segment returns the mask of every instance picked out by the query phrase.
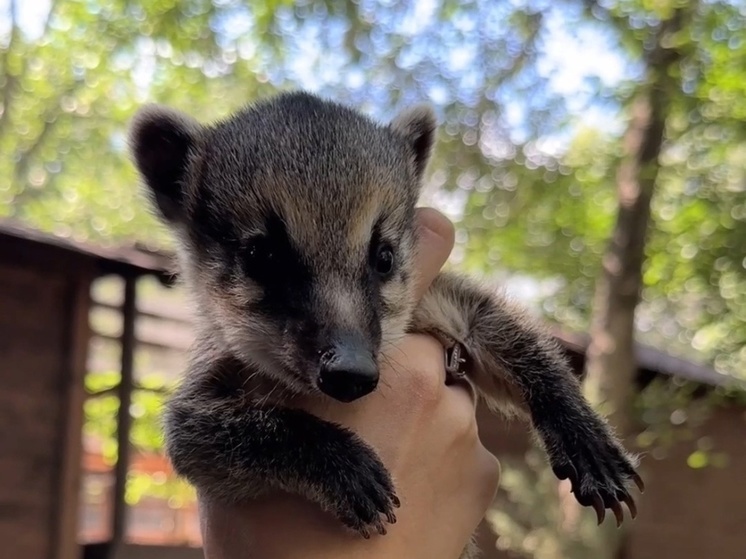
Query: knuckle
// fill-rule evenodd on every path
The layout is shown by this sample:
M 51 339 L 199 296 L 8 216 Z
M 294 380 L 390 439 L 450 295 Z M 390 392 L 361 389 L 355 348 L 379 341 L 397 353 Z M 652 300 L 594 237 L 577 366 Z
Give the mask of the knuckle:
M 498 459 L 488 451 L 484 450 L 485 457 L 482 478 L 482 482 L 484 489 L 482 493 L 485 507 L 489 507 L 493 502 L 500 484 L 501 476 L 501 466 Z
M 426 406 L 435 405 L 441 398 L 444 390 L 445 366 L 442 348 L 438 342 L 426 336 L 420 336 L 416 341 L 417 345 L 416 350 L 411 353 L 413 358 L 411 362 L 409 380 L 413 385 L 413 391 L 419 401 Z
M 489 507 L 494 500 L 500 484 L 502 471 L 500 462 L 495 455 L 482 445 L 478 444 L 474 449 L 475 453 L 471 471 L 473 480 L 478 491 L 481 501 L 485 509 Z
M 473 445 L 479 443 L 479 425 L 476 414 L 476 409 L 471 390 L 467 387 L 460 383 L 445 387 L 451 427 L 454 433 L 465 443 Z
M 434 339 L 427 335 L 414 334 L 406 337 L 394 355 L 399 370 L 395 381 L 399 388 L 410 400 L 410 404 L 427 408 L 435 405 L 442 397 L 445 375 L 445 364 L 442 346 Z
M 467 440 L 475 441 L 479 441 L 478 425 L 473 408 L 462 405 L 458 412 L 454 427 L 463 438 Z
M 423 374 L 413 375 L 413 379 L 416 383 L 413 393 L 420 404 L 427 408 L 434 407 L 440 399 L 441 391 L 439 387 L 434 383 L 429 375 Z

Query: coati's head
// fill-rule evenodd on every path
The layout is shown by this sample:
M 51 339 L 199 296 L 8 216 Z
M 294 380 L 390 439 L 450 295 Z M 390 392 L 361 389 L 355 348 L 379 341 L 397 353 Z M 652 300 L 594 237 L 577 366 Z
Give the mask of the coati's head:
M 146 106 L 135 116 L 130 141 L 137 166 L 159 213 L 179 239 L 183 274 L 200 308 L 202 318 L 239 358 L 296 391 L 319 391 L 341 401 L 351 401 L 374 390 L 378 380 L 378 358 L 382 345 L 401 337 L 411 316 L 415 235 L 414 210 L 434 137 L 435 119 L 429 108 L 417 107 L 404 112 L 387 125 L 378 124 L 356 111 L 305 93 L 287 93 L 256 104 L 215 125 L 204 126 L 188 116 L 163 107 Z

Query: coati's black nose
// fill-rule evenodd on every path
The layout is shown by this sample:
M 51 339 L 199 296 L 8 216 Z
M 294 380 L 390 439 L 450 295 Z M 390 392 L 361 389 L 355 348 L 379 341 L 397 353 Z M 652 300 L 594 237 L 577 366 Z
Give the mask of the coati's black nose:
M 322 392 L 335 399 L 342 402 L 351 402 L 370 393 L 377 387 L 379 376 L 379 371 L 368 343 L 358 336 L 348 335 L 338 338 L 337 342 L 321 356 L 319 373 L 317 385 Z

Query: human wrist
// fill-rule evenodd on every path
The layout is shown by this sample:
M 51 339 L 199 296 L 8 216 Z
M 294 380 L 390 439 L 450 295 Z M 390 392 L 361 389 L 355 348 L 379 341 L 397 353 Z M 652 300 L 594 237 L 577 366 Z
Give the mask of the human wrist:
M 203 539 L 209 544 L 205 548 L 205 559 L 388 559 L 402 557 L 409 559 L 459 559 L 461 548 L 457 544 L 453 550 L 444 549 L 442 545 L 434 549 L 430 549 L 427 535 L 424 530 L 412 530 L 407 521 L 389 527 L 386 535 L 373 534 L 369 540 L 362 539 L 359 535 L 346 530 L 329 514 L 323 512 L 314 504 L 293 495 L 275 494 L 238 508 L 218 507 L 203 515 Z M 210 507 L 205 501 L 201 506 Z

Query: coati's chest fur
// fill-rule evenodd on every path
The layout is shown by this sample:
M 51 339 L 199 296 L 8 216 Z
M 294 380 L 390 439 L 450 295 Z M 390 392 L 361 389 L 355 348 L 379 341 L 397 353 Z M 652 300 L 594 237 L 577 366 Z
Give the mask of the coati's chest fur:
M 468 378 L 484 401 L 496 410 L 516 413 L 529 422 L 543 444 L 556 476 L 571 480 L 577 501 L 596 510 L 600 522 L 609 508 L 621 524 L 624 501 L 634 516 L 636 508 L 627 488 L 632 480 L 641 485 L 634 463 L 604 421 L 582 397 L 580 385 L 551 335 L 519 308 L 465 276 L 441 272 L 419 304 L 413 301 L 414 212 L 437 126 L 430 108 L 416 107 L 400 114 L 389 124 L 379 124 L 352 109 L 305 93 L 285 93 L 247 108 L 209 127 L 180 112 L 157 106 L 145 106 L 135 118 L 130 139 L 135 162 L 157 211 L 179 241 L 181 272 L 198 309 L 198 337 L 184 381 L 169 403 L 165 414 L 166 448 L 177 472 L 194 484 L 205 497 L 232 502 L 250 500 L 266 490 L 281 489 L 306 496 L 366 537 L 393 521 L 398 501 L 390 476 L 373 450 L 346 429 L 281 405 L 284 395 L 302 393 L 349 402 L 376 390 L 380 349 L 410 332 L 433 333 L 447 348 L 465 351 Z

